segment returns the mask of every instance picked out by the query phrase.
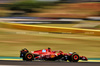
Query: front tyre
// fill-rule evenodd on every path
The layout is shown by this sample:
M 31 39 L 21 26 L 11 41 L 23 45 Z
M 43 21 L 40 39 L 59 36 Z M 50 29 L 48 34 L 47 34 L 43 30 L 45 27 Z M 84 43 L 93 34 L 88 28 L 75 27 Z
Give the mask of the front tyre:
M 25 57 L 26 61 L 30 61 L 34 60 L 34 55 L 30 53 L 26 53 Z
M 70 57 L 69 61 L 72 62 L 78 62 L 79 60 L 79 55 L 75 53 L 73 53 Z

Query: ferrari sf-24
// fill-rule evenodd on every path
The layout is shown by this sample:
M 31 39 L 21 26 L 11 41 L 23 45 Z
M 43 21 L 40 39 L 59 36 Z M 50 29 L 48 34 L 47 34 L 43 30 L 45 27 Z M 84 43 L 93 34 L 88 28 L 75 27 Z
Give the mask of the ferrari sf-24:
M 51 49 L 50 48 L 46 49 L 38 50 L 29 52 L 26 48 L 25 48 L 21 50 L 20 53 L 20 57 L 23 58 L 24 61 L 28 61 L 37 60 L 43 60 L 48 61 L 46 60 L 54 61 L 59 60 L 64 61 L 75 62 L 79 62 L 77 61 L 82 60 L 87 61 L 88 59 L 84 56 L 80 56 L 75 52 L 64 53 L 64 52 L 60 50 L 56 51 L 51 51 Z

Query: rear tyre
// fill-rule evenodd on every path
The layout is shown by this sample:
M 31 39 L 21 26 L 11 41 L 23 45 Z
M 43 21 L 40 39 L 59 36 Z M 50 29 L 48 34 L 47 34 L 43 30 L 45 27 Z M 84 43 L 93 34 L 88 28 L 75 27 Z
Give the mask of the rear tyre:
M 30 53 L 27 53 L 25 56 L 25 60 L 27 61 L 31 61 L 34 60 L 34 55 Z

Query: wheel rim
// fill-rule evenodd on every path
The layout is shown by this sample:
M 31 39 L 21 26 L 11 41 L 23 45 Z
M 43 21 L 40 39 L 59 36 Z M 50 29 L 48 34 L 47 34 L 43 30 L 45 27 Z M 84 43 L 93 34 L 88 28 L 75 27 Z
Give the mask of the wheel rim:
M 30 54 L 28 54 L 27 57 L 28 59 L 32 59 L 32 55 Z
M 73 56 L 74 60 L 78 60 L 78 56 L 76 55 Z

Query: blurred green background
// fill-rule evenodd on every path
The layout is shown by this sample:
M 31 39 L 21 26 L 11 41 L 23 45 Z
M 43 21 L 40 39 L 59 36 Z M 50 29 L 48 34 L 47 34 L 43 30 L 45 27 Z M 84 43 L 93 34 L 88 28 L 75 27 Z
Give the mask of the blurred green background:
M 66 18 L 64 17 L 69 18 L 85 18 L 89 16 L 100 16 L 100 9 L 99 5 L 100 7 L 100 2 L 98 2 L 99 0 L 94 1 L 92 0 L 86 0 L 86 2 L 82 2 L 82 0 L 77 0 L 76 2 L 73 0 L 68 1 L 70 0 L 53 0 L 55 1 L 47 0 L 42 1 L 44 0 L 42 0 L 38 1 L 40 0 L 21 0 L 19 1 L 4 1 L 4 3 L 1 2 L 0 7 L 1 5 L 0 9 L 0 13 L 3 13 L 1 14 L 0 15 L 1 17 L 8 16 L 12 16 L 13 13 L 23 13 L 20 15 L 16 15 L 19 16 L 24 16 L 39 17 L 49 17 L 62 18 Z M 4 0 L 0 0 L 2 1 Z
M 34 50 L 32 51 L 46 48 L 51 47 L 52 50 L 61 50 L 67 53 L 70 52 L 76 52 L 80 54 L 78 55 L 82 55 L 85 56 L 89 58 L 100 58 L 100 37 L 98 36 L 78 35 L 80 34 L 60 34 L 48 33 L 31 31 L 22 30 L 12 29 L 5 28 L 0 25 L 0 56 L 14 56 L 19 57 L 20 53 L 19 55 L 21 49 L 26 48 L 30 51 L 32 50 Z M 47 1 L 28 0 L 14 1 L 8 1 L 3 2 L 3 0 L 0 0 L 0 17 L 7 17 L 22 16 L 27 17 L 25 16 L 32 17 L 44 17 L 61 18 L 85 18 L 93 16 L 96 17 L 100 17 L 100 2 L 96 1 L 90 2 L 90 0 L 85 2 L 81 2 L 81 0 L 74 1 L 70 0 L 72 1 L 67 0 Z M 50 26 L 60 27 L 64 27 L 68 28 L 78 24 L 34 24 L 37 25 Z M 84 23 L 99 23 L 100 21 L 95 21 L 91 20 L 91 21 L 86 20 L 84 21 L 80 21 L 80 22 Z M 91 28 L 92 29 L 100 30 L 100 25 L 98 24 L 98 25 Z M 2 22 L 1 20 L 0 22 Z M 87 27 L 86 29 L 88 29 Z

